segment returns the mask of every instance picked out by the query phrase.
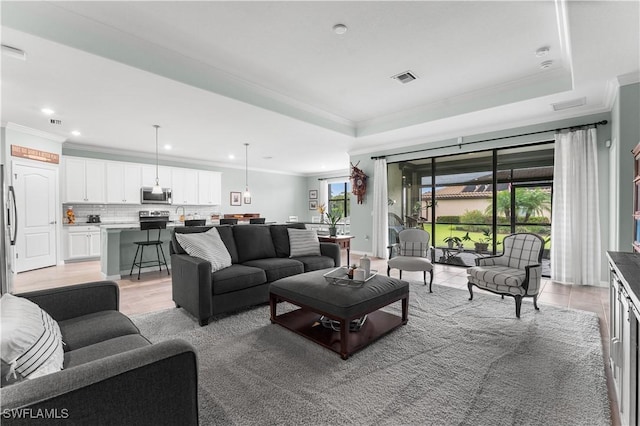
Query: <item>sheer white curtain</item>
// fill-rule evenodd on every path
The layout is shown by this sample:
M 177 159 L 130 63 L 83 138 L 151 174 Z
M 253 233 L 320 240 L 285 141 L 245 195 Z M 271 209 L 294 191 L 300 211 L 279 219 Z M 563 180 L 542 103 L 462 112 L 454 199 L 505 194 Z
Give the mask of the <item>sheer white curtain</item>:
M 373 251 L 373 256 L 385 259 L 388 257 L 388 215 L 387 211 L 388 207 L 387 198 L 387 164 L 385 158 L 375 160 L 374 169 L 373 202 L 373 233 L 372 237 Z
M 595 284 L 600 281 L 601 263 L 601 245 L 600 234 L 596 128 L 590 128 L 585 130 L 565 131 L 556 133 L 551 241 L 551 278 L 557 281 L 582 285 Z
M 323 204 L 327 207 L 328 207 L 328 182 L 326 179 L 319 181 L 319 188 L 318 205 Z

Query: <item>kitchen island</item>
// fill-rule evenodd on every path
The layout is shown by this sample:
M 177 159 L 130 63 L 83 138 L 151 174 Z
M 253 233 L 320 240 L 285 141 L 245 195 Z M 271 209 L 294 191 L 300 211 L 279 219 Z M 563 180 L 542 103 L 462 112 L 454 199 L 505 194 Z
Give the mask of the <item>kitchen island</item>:
M 136 250 L 134 242 L 147 240 L 147 231 L 141 231 L 138 221 L 130 223 L 108 224 L 101 224 L 100 231 L 101 254 L 100 258 L 101 266 L 101 272 L 104 278 L 110 280 L 117 280 L 129 275 L 133 263 Z M 170 267 L 170 254 L 169 247 L 174 227 L 185 226 L 180 222 L 169 222 L 166 229 L 161 230 L 161 234 L 160 238 L 163 242 L 163 248 L 167 263 Z M 144 260 L 156 260 L 156 250 L 149 250 L 144 253 Z M 142 268 L 142 272 L 149 272 L 154 270 L 158 271 L 158 266 Z M 149 235 L 151 239 L 155 239 L 157 235 L 157 230 L 151 230 Z M 213 225 L 218 223 L 208 222 L 207 225 Z

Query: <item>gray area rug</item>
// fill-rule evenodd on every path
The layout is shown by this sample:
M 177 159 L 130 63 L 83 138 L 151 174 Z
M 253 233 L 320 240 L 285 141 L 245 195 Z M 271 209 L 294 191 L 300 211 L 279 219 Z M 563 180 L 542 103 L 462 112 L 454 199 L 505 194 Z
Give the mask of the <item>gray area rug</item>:
M 180 308 L 133 317 L 143 334 L 154 342 L 180 337 L 193 344 L 198 351 L 200 417 L 202 425 L 476 425 L 610 425 L 610 414 L 598 320 L 595 314 L 543 305 L 537 313 L 530 302 L 523 303 L 521 320 L 516 319 L 513 299 L 478 293 L 470 303 L 467 291 L 434 285 L 434 292 L 430 295 L 422 283 L 411 282 L 409 323 L 344 361 L 336 354 L 277 325 L 270 324 L 267 305 L 214 320 L 209 326 L 201 327 Z M 397 303 L 386 310 L 399 312 L 401 304 Z

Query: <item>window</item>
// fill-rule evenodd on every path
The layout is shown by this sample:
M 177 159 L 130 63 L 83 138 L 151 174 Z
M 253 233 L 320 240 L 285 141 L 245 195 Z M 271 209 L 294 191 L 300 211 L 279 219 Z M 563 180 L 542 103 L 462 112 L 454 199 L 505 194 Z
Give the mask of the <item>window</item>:
M 350 217 L 350 203 L 351 187 L 350 182 L 336 182 L 328 184 L 328 212 L 337 212 L 342 217 Z

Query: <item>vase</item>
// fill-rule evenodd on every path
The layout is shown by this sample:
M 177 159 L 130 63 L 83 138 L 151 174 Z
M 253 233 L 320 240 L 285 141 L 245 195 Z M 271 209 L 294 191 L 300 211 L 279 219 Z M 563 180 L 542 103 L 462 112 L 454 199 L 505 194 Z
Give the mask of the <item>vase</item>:
M 453 240 L 452 242 L 451 240 L 447 242 L 449 250 L 450 249 L 454 248 L 453 247 Z
M 330 226 L 329 229 L 329 234 L 331 237 L 335 237 L 337 234 L 337 227 L 333 226 Z

